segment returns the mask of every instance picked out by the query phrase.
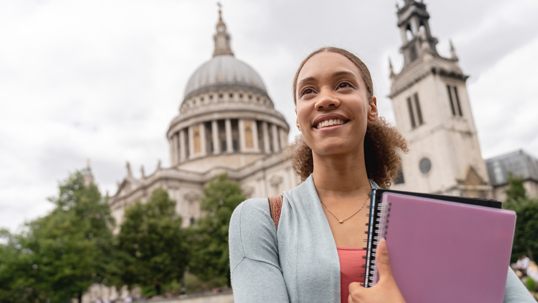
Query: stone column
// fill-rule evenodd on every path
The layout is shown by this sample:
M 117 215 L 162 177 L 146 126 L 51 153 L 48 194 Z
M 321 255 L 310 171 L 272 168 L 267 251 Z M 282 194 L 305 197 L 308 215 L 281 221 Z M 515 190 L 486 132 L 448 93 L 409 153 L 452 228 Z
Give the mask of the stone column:
M 193 135 L 193 131 L 192 126 L 190 126 L 187 128 L 188 132 L 188 138 L 189 154 L 189 158 L 192 159 L 194 155 L 194 148 Z
M 220 152 L 220 146 L 218 132 L 218 125 L 217 120 L 213 120 L 212 123 L 212 134 L 213 150 L 213 154 L 219 154 Z
M 272 124 L 273 146 L 273 152 L 277 152 L 280 151 L 279 142 L 279 137 L 278 128 L 276 124 Z
M 173 150 L 173 155 L 172 153 L 173 160 L 173 164 L 171 165 L 175 165 L 178 164 L 178 149 L 179 145 L 178 138 L 178 134 L 176 133 L 174 133 L 172 138 Z
M 199 124 L 200 130 L 201 149 L 201 151 L 200 156 L 204 156 L 207 155 L 206 136 L 205 138 L 206 133 L 205 128 L 205 123 L 201 123 Z
M 179 143 L 180 141 L 179 148 L 179 161 L 182 162 L 186 160 L 186 154 L 185 133 L 185 129 L 181 129 L 179 132 Z
M 233 151 L 232 133 L 231 120 L 226 118 L 225 123 L 226 139 L 227 153 L 232 153 Z
M 411 22 L 411 27 L 413 35 L 416 36 L 418 33 L 419 26 L 419 22 L 418 18 L 412 18 L 410 24 Z
M 169 143 L 170 161 L 170 165 L 173 166 L 175 165 L 174 148 L 173 135 L 172 138 L 169 138 Z
M 264 148 L 264 152 L 268 154 L 272 153 L 271 152 L 269 136 L 268 129 L 268 125 L 266 121 L 263 121 L 262 124 L 262 129 Z
M 406 33 L 406 28 L 402 26 L 403 27 L 400 27 L 401 34 L 403 43 L 404 44 L 408 41 Z
M 280 138 L 280 143 L 281 149 L 285 149 L 288 145 L 287 135 L 285 129 L 281 128 L 279 128 Z

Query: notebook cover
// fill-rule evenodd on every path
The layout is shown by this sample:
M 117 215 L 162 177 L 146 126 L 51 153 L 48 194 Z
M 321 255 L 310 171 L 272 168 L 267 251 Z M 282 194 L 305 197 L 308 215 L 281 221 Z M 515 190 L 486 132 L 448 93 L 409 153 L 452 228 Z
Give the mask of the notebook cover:
M 385 189 L 374 189 L 376 196 L 379 201 L 383 193 L 394 193 L 421 197 L 451 202 L 462 203 L 489 207 L 501 209 L 502 207 L 502 202 L 492 199 L 474 198 L 455 196 L 444 195 L 413 192 L 400 191 Z
M 454 303 L 481 302 L 502 303 L 512 245 L 516 216 L 512 211 L 465 204 L 448 202 L 393 193 L 383 193 L 382 203 L 390 203 L 390 213 L 385 236 L 387 243 L 393 274 L 399 288 L 407 302 L 420 303 Z

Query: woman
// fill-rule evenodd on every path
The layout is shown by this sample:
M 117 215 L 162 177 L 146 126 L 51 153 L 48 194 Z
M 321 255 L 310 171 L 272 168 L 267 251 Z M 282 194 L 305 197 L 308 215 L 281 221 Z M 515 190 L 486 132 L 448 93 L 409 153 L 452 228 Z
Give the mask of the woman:
M 355 260 L 362 260 L 367 218 L 366 204 L 371 190 L 380 184 L 388 186 L 397 172 L 399 161 L 397 150 L 407 151 L 405 139 L 379 116 L 371 76 L 365 64 L 354 55 L 342 49 L 329 47 L 312 52 L 301 64 L 294 79 L 293 88 L 297 118 L 296 124 L 303 136 L 294 143 L 293 166 L 304 182 L 292 190 L 283 193 L 283 206 L 277 231 L 271 218 L 267 199 L 249 199 L 236 208 L 231 220 L 229 237 L 232 286 L 235 302 L 405 302 L 392 276 L 388 255 L 384 241 L 378 246 L 377 262 L 380 273 L 380 281 L 376 286 L 366 289 L 361 286 L 363 269 Z M 508 283 L 515 281 L 509 276 L 504 302 L 527 302 L 514 294 L 526 295 L 522 285 Z

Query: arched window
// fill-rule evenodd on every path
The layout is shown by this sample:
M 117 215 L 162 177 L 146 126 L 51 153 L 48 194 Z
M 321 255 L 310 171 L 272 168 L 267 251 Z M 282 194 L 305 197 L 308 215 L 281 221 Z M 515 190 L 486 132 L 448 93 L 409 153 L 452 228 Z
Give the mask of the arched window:
M 413 33 L 410 25 L 408 24 L 406 28 L 406 36 L 408 41 L 413 39 Z

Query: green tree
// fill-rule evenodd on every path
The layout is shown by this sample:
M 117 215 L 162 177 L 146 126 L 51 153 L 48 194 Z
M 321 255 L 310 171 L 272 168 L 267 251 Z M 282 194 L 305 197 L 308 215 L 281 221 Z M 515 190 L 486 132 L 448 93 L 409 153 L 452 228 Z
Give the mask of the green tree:
M 511 261 L 514 262 L 523 254 L 528 255 L 532 260 L 535 254 L 538 253 L 538 238 L 535 237 L 538 233 L 538 203 L 537 199 L 528 197 L 525 189 L 523 185 L 524 179 L 520 177 L 515 177 L 511 175 L 509 177 L 509 187 L 505 192 L 507 195 L 503 208 L 515 211 L 517 215 L 517 219 L 512 252 Z
M 52 302 L 66 302 L 75 297 L 81 300 L 82 294 L 93 283 L 109 284 L 107 280 L 113 267 L 106 266 L 112 263 L 110 250 L 113 249 L 111 229 L 114 223 L 110 213 L 107 201 L 101 197 L 99 190 L 93 182 L 86 182 L 82 172 L 75 172 L 59 185 L 59 197 L 48 199 L 56 205 L 50 214 L 27 223 L 22 233 L 15 235 L 3 232 L 6 244 L 0 249 L 2 256 L 0 263 L 0 299 L 6 302 L 38 302 L 50 300 Z
M 130 287 L 137 285 L 141 287 L 148 286 L 153 286 L 157 294 L 161 293 L 162 286 L 174 280 L 181 280 L 188 262 L 189 254 L 188 244 L 186 240 L 185 232 L 181 228 L 181 218 L 175 211 L 176 202 L 170 199 L 165 189 L 159 188 L 153 192 L 145 205 L 138 200 L 134 205 L 126 209 L 124 217 L 118 237 L 118 247 L 121 253 L 121 264 L 122 270 L 121 281 Z
M 202 281 L 208 281 L 216 279 L 220 279 L 222 282 L 221 286 L 227 285 L 230 286 L 230 275 L 228 241 L 228 231 L 230 219 L 233 211 L 246 197 L 242 192 L 241 187 L 236 183 L 229 180 L 227 174 L 221 174 L 214 180 L 210 181 L 208 186 L 204 190 L 204 196 L 201 201 L 201 209 L 207 214 L 197 221 L 190 231 L 193 252 L 189 266 L 189 272 L 195 275 Z

